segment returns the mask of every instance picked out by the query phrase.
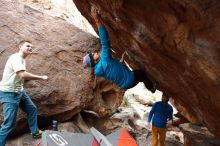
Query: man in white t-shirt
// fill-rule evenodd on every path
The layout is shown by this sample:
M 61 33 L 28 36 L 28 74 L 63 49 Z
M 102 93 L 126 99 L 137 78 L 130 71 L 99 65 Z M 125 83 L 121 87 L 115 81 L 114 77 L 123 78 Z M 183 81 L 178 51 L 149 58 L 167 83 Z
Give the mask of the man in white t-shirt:
M 19 44 L 19 52 L 16 53 L 11 55 L 7 61 L 6 65 L 5 66 L 2 79 L 0 83 L 0 101 L 3 105 L 4 122 L 2 124 L 0 130 L 0 146 L 4 146 L 9 133 L 11 132 L 16 122 L 16 118 L 18 107 L 20 107 L 27 115 L 28 124 L 31 131 L 33 137 L 36 138 L 40 138 L 43 132 L 39 130 L 37 122 L 37 109 L 36 107 L 29 96 L 25 92 L 23 87 L 24 79 L 32 80 L 36 80 L 40 79 L 47 80 L 48 77 L 46 75 L 42 76 L 37 75 L 27 72 L 26 69 L 25 58 L 32 53 L 33 46 L 32 45 L 30 41 L 21 41 Z

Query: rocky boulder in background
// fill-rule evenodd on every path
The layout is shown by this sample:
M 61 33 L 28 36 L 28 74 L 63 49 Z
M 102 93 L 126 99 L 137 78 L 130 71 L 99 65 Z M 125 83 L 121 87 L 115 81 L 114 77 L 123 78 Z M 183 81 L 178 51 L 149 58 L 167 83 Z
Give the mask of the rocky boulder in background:
M 96 36 L 98 36 L 97 35 L 93 28 L 89 23 L 81 14 L 76 7 L 72 0 L 18 0 L 28 6 L 29 6 L 53 17 L 59 18 L 64 20 L 71 24 L 72 24 L 79 28 Z
M 203 127 L 198 125 L 187 123 L 183 124 L 181 124 L 180 127 L 184 134 L 184 146 L 219 146 L 220 144 L 220 139 L 215 138 L 213 134 L 208 131 L 206 127 Z
M 186 0 L 138 0 L 134 1 L 130 0 L 73 0 L 80 12 L 96 27 L 90 13 L 91 7 L 93 5 L 97 6 L 101 15 L 101 20 L 108 30 L 114 51 L 119 55 L 126 50 L 129 55 L 129 60 L 127 60 L 132 67 L 138 67 L 145 71 L 153 81 L 158 83 L 160 90 L 173 97 L 176 103 L 185 108 L 182 114 L 187 113 L 189 121 L 206 125 L 216 136 L 220 137 L 220 105 L 220 79 L 220 35 L 219 31 L 220 25 L 220 0 L 196 0 L 192 1 Z
M 82 62 L 82 58 L 87 51 L 97 49 L 98 45 L 97 46 L 98 39 L 90 34 L 85 32 L 58 18 L 54 18 L 37 10 L 16 1 L 5 1 L 1 0 L 0 11 L 0 68 L 0 76 L 2 76 L 3 70 L 8 57 L 13 53 L 17 52 L 17 43 L 22 40 L 25 39 L 31 40 L 34 46 L 33 54 L 28 57 L 26 62 L 28 71 L 32 73 L 43 75 L 44 74 L 48 75 L 49 79 L 48 81 L 28 81 L 25 83 L 25 87 L 28 93 L 32 98 L 38 108 L 39 120 L 40 125 L 46 125 L 50 124 L 51 119 L 55 119 L 60 122 L 68 120 L 74 115 L 84 109 L 96 107 L 96 112 L 102 116 L 109 115 L 118 106 L 113 106 L 109 107 L 110 102 L 115 105 L 119 105 L 124 92 L 118 89 L 109 82 L 105 82 L 105 87 L 109 86 L 108 90 L 101 90 L 103 86 L 98 84 L 99 88 L 102 93 L 93 88 L 93 77 L 91 74 L 89 69 L 84 69 Z M 20 112 L 17 119 L 17 129 L 19 133 L 25 129 L 26 121 L 24 113 Z M 0 119 L 0 123 L 2 122 L 3 118 L 1 115 Z M 98 102 L 102 99 L 102 103 Z

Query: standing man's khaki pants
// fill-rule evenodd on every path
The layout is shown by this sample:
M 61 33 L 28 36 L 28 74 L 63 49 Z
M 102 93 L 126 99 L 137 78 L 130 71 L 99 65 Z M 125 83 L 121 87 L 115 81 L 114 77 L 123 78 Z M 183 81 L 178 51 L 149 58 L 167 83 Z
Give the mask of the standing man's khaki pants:
M 160 146 L 165 146 L 165 138 L 167 129 L 165 128 L 160 128 L 153 126 L 152 127 L 152 146 L 158 146 L 158 137 L 159 135 Z

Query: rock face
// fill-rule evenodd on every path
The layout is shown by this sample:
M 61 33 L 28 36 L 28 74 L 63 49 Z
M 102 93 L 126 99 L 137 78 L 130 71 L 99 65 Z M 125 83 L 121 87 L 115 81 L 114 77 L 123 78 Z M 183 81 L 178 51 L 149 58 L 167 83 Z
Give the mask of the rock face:
M 27 66 L 27 71 L 37 74 L 44 74 L 48 75 L 49 79 L 48 81 L 28 81 L 25 83 L 25 87 L 28 93 L 32 98 L 38 108 L 39 120 L 40 125 L 49 125 L 51 119 L 56 119 L 60 122 L 68 120 L 74 115 L 83 109 L 96 106 L 96 112 L 101 116 L 105 116 L 111 113 L 111 110 L 115 110 L 116 106 L 108 107 L 110 100 L 112 105 L 119 105 L 124 92 L 118 89 L 109 82 L 105 82 L 105 88 L 109 85 L 108 91 L 106 90 L 102 90 L 103 85 L 97 84 L 97 85 L 102 93 L 93 88 L 93 77 L 90 73 L 90 69 L 84 69 L 82 63 L 82 58 L 87 51 L 97 49 L 98 45 L 97 46 L 98 39 L 90 34 L 86 33 L 58 18 L 54 18 L 40 12 L 28 6 L 22 4 L 16 1 L 1 1 L 0 10 L 0 67 L 0 77 L 2 75 L 5 64 L 9 55 L 18 51 L 16 45 L 20 41 L 24 39 L 31 40 L 34 46 L 33 54 L 27 58 L 26 62 Z M 17 129 L 19 133 L 24 129 L 26 122 L 24 113 L 19 112 L 18 118 Z M 0 124 L 3 119 L 1 115 L 0 120 Z M 103 101 L 101 105 L 99 100 Z
M 175 102 L 182 106 L 191 118 L 187 119 L 193 122 L 198 122 L 206 125 L 216 136 L 220 137 L 220 115 L 220 96 L 219 92 L 220 88 L 220 40 L 219 42 L 220 35 L 219 31 L 220 25 L 220 1 L 216 0 L 196 0 L 192 1 L 186 0 L 159 0 L 155 1 L 147 0 L 139 0 L 135 1 L 129 0 L 105 0 L 107 1 L 95 0 L 90 1 L 84 0 L 73 0 L 76 5 L 83 15 L 95 26 L 92 18 L 90 12 L 92 4 L 98 7 L 101 17 L 103 23 L 109 31 L 113 49 L 120 55 L 123 51 L 127 51 L 129 55 L 129 62 L 132 67 L 138 67 L 144 70 L 151 78 L 155 82 L 159 83 L 159 89 L 166 93 L 174 98 Z
M 220 144 L 220 139 L 215 138 L 214 135 L 209 132 L 206 127 L 201 127 L 197 125 L 187 123 L 185 124 L 180 125 L 180 127 L 184 134 L 184 146 L 219 146 Z
M 72 0 L 61 0 L 63 1 L 57 0 L 19 0 L 19 1 L 40 11 L 47 14 L 52 16 L 58 18 L 65 20 L 69 23 L 70 23 L 83 30 L 97 36 L 92 26 L 88 22 L 80 13 L 76 7 Z

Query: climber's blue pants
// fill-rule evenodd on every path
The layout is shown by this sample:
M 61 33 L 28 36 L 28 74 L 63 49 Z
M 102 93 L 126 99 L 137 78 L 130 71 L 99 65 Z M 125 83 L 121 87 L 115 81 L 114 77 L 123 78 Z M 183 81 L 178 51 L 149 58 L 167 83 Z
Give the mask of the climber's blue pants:
M 1 126 L 0 131 L 0 146 L 5 146 L 6 140 L 9 134 L 13 129 L 16 123 L 16 117 L 18 109 L 19 106 L 27 115 L 28 124 L 31 131 L 31 133 L 36 133 L 39 129 L 38 130 L 37 119 L 37 111 L 36 107 L 29 97 L 26 93 L 26 92 L 15 93 L 13 92 L 4 92 L 0 91 L 0 101 L 2 102 L 3 106 L 3 110 L 4 120 Z

